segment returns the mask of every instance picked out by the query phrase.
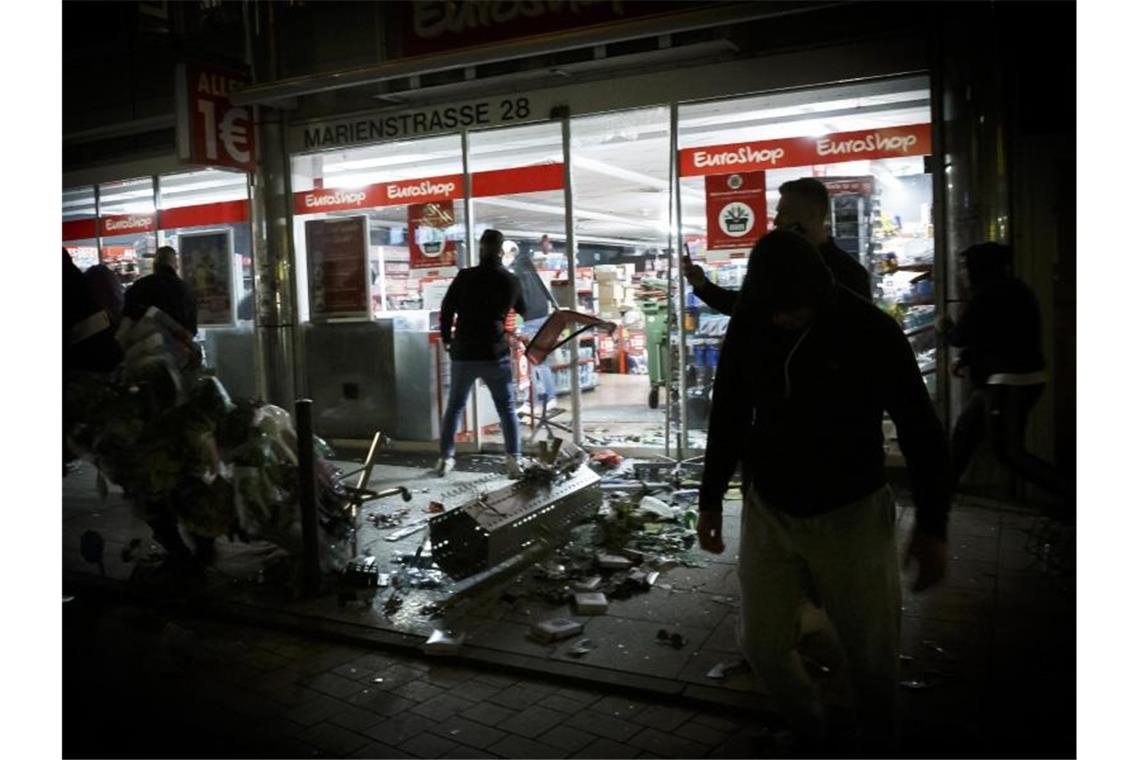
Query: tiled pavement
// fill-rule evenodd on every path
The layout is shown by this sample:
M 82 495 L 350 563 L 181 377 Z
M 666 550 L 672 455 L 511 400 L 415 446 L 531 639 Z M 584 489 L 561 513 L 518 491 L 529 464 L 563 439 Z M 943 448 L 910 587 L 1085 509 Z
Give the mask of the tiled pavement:
M 541 678 L 527 678 L 354 647 L 307 640 L 294 635 L 141 608 L 101 604 L 96 598 L 80 596 L 65 605 L 65 756 L 431 757 L 739 757 L 752 755 L 751 731 L 757 720 L 746 715 L 700 710 L 596 690 L 570 687 Z
M 716 687 L 703 676 L 711 665 L 734 655 L 735 610 L 710 598 L 736 594 L 731 549 L 706 568 L 679 568 L 663 577 L 673 588 L 628 600 L 589 622 L 589 636 L 604 645 L 591 654 L 587 674 L 598 678 L 580 692 L 553 681 L 566 656 L 530 643 L 522 636 L 532 618 L 549 613 L 534 602 L 475 618 L 472 650 L 509 655 L 533 668 L 530 675 L 488 674 L 489 660 L 469 671 L 391 652 L 356 650 L 242 628 L 224 632 L 205 622 L 194 638 L 203 667 L 194 666 L 190 687 L 182 674 L 175 695 L 206 693 L 226 683 L 217 720 L 205 720 L 214 733 L 187 730 L 199 743 L 214 735 L 218 743 L 188 754 L 264 756 L 314 748 L 333 755 L 401 753 L 416 756 L 666 756 L 680 752 L 690 755 L 754 756 L 755 719 L 710 707 L 709 699 L 748 695 L 754 686 L 748 676 L 737 676 Z M 929 594 L 905 596 L 903 632 L 908 682 L 930 688 L 900 689 L 905 751 L 913 756 L 1066 756 L 1075 753 L 1075 576 L 1071 532 L 1031 514 L 996 504 L 958 504 L 951 518 L 951 572 L 945 584 Z M 138 532 L 128 515 L 68 502 L 65 496 L 64 567 L 81 567 L 77 547 L 79 532 L 96 525 L 108 539 L 108 574 L 122 576 L 126 568 L 116 567 L 119 545 Z M 693 714 L 653 711 L 653 706 L 678 707 L 654 693 L 614 695 L 605 684 L 630 676 L 661 674 L 689 699 L 679 709 Z M 621 642 L 648 640 L 663 622 L 693 633 L 694 647 L 683 655 L 662 647 L 625 647 Z M 900 513 L 900 535 L 905 535 L 913 518 L 907 508 Z M 158 725 L 170 725 L 170 711 L 163 711 Z M 734 541 L 735 526 L 728 523 L 725 538 Z M 99 650 L 99 662 L 115 659 Z

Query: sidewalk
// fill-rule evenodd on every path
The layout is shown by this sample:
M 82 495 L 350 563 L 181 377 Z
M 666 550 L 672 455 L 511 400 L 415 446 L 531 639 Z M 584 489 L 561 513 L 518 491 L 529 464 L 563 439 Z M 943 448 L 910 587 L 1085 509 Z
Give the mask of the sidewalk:
M 931 594 L 905 596 L 903 637 L 908 688 L 900 686 L 906 754 L 929 756 L 1029 755 L 1070 756 L 1075 753 L 1075 577 L 1072 573 L 1071 534 L 1036 516 L 995 505 L 958 505 L 951 520 L 952 566 L 948 582 Z M 567 608 L 532 598 L 491 597 L 465 610 L 461 620 L 446 619 L 448 626 L 461 626 L 469 636 L 456 666 L 530 676 L 539 683 L 568 685 L 591 692 L 633 694 L 696 713 L 721 705 L 741 716 L 761 714 L 766 704 L 747 674 L 716 682 L 705 676 L 715 664 L 734 659 L 736 520 L 726 519 L 728 550 L 702 568 L 677 568 L 664 574 L 650 593 L 612 602 L 606 615 L 580 619 L 598 648 L 578 661 L 567 654 L 570 644 L 540 645 L 525 637 L 532 622 L 569 613 Z M 257 567 L 270 548 L 222 543 L 218 570 L 184 599 L 194 608 L 257 623 L 365 643 L 376 657 L 400 657 L 429 668 L 415 652 L 436 622 L 411 613 L 391 622 L 374 607 L 339 607 L 334 594 L 310 602 L 285 599 L 255 582 Z M 127 582 L 133 566 L 119 561 L 119 552 L 134 537 L 149 543 L 149 532 L 115 493 L 100 507 L 92 473 L 89 469 L 64 479 L 64 576 L 79 588 L 94 583 L 131 591 L 141 584 Z M 443 489 L 486 473 L 457 471 L 445 484 L 425 476 L 426 458 L 387 456 L 372 480 L 372 488 L 403 484 L 417 491 L 412 514 Z M 632 747 L 661 757 L 686 746 L 685 756 L 753 756 L 752 740 L 740 732 L 744 716 L 715 741 L 697 748 L 650 734 Z M 600 739 L 627 743 L 647 729 L 668 734 L 692 721 L 666 730 L 652 725 L 600 734 L 606 721 L 559 722 Z M 100 531 L 106 542 L 105 579 L 79 555 L 79 537 L 88 529 Z M 656 644 L 656 634 L 662 627 L 681 633 L 689 641 L 682 650 Z M 501 756 L 541 756 L 510 748 L 492 749 L 504 737 L 477 748 Z M 408 551 L 423 534 L 399 543 L 378 542 L 377 550 Z M 496 706 L 521 712 L 551 695 L 517 704 Z M 900 531 L 909 530 L 911 510 L 901 509 Z M 739 501 L 727 504 L 728 515 L 739 515 Z M 827 646 L 821 646 L 817 659 L 829 663 Z M 430 699 L 444 695 L 413 686 Z M 480 706 L 491 699 L 475 689 Z M 820 670 L 822 686 L 832 679 Z

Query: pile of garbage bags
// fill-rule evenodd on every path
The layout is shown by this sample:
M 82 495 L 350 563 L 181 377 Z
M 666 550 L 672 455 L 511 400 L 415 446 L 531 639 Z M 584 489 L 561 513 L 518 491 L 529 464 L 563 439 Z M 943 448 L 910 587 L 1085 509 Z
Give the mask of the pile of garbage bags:
M 137 324 L 125 319 L 116 337 L 123 349 L 124 359 L 110 374 L 76 373 L 65 379 L 64 396 L 67 446 L 75 455 L 94 463 L 99 473 L 100 489 L 104 494 L 108 483 L 118 485 L 146 521 L 170 513 L 189 531 L 200 536 L 266 539 L 294 553 L 300 550 L 297 437 L 289 412 L 273 405 L 232 400 L 221 382 L 204 369 L 201 351 L 188 333 L 165 313 L 152 307 Z M 327 461 L 333 452 L 322 440 L 314 439 L 320 518 L 327 540 L 348 542 L 352 525 L 342 508 L 346 501 L 339 470 Z

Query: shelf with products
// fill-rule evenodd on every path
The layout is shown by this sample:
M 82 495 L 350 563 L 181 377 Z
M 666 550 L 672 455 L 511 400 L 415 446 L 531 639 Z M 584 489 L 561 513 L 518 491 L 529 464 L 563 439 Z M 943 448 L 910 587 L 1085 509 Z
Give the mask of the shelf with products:
M 579 365 L 590 365 L 594 364 L 594 358 L 579 358 Z M 565 369 L 570 367 L 572 365 L 568 362 L 552 365 L 552 369 Z

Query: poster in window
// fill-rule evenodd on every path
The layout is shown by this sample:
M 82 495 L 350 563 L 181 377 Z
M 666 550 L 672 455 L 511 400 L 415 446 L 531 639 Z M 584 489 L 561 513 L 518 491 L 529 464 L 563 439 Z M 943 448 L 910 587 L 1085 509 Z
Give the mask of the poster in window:
M 408 216 L 410 267 L 414 269 L 451 267 L 456 265 L 456 243 L 448 234 L 455 225 L 454 202 L 449 200 L 422 204 L 409 204 L 408 209 Z
M 182 234 L 177 237 L 181 276 L 194 292 L 198 311 L 198 323 L 200 327 L 233 325 L 235 320 L 233 239 L 231 229 L 208 232 Z
M 705 176 L 707 223 L 707 251 L 749 249 L 757 238 L 766 231 L 766 187 L 765 172 L 758 171 Z
M 365 215 L 342 218 L 312 220 L 305 222 L 305 235 L 308 263 L 310 314 L 312 321 L 336 319 L 368 319 L 371 315 L 371 285 L 370 280 L 368 219 Z

